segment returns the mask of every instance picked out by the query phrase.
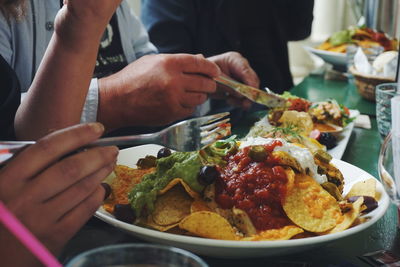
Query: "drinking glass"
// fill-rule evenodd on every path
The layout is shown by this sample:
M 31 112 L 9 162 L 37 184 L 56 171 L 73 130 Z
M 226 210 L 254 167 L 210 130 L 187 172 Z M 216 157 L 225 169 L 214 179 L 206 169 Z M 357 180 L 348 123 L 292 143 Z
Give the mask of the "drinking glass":
M 376 115 L 378 130 L 383 140 L 387 136 L 390 131 L 391 127 L 391 100 L 397 93 L 397 83 L 384 83 L 376 86 Z
M 400 177 L 395 177 L 394 172 L 394 160 L 392 144 L 392 133 L 389 133 L 384 140 L 380 150 L 378 161 L 378 170 L 381 181 L 385 189 L 392 201 L 397 206 L 399 214 L 399 223 L 400 221 Z M 395 164 L 400 164 L 399 162 Z
M 80 254 L 72 259 L 65 267 L 112 266 L 117 266 L 121 267 L 125 266 L 138 267 L 143 267 L 147 266 L 154 267 L 204 267 L 208 266 L 201 258 L 187 251 L 177 248 L 167 246 L 146 244 L 118 244 L 97 248 Z

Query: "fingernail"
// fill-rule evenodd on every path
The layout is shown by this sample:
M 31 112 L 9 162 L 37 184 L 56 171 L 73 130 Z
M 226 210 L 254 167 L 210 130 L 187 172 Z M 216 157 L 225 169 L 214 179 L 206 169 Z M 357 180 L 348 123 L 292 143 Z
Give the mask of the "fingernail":
M 101 183 L 101 186 L 104 188 L 105 192 L 104 200 L 106 200 L 111 194 L 112 190 L 110 185 L 106 183 Z
M 95 133 L 96 133 L 100 134 L 104 132 L 104 126 L 100 123 L 95 122 L 93 123 L 89 123 L 89 125 Z

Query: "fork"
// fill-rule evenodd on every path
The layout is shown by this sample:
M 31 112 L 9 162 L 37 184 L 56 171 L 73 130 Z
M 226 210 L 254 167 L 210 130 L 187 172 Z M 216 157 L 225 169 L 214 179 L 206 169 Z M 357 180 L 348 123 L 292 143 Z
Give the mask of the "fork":
M 226 118 L 229 114 L 229 112 L 225 112 L 212 115 L 185 120 L 172 125 L 160 131 L 155 133 L 114 137 L 101 138 L 87 145 L 86 147 L 100 146 L 121 145 L 157 144 L 162 145 L 177 151 L 193 151 L 198 150 L 215 141 L 231 134 L 231 127 L 229 122 L 230 118 Z M 35 141 L 0 141 L 0 166 L 4 164 L 17 153 L 17 152 L 30 145 L 35 144 Z

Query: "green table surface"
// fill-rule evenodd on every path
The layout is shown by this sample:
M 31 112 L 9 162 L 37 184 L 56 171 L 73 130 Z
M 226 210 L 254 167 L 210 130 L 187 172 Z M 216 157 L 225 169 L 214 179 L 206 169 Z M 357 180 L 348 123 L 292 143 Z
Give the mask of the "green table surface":
M 368 252 L 380 250 L 390 250 L 400 255 L 400 230 L 397 226 L 398 214 L 395 206 L 391 205 L 385 215 L 375 224 L 362 232 L 340 239 L 310 250 L 299 253 L 266 258 L 240 259 L 220 259 L 201 256 L 210 266 L 370 266 L 358 257 Z M 361 98 L 353 84 L 341 81 L 328 81 L 318 76 L 309 76 L 303 82 L 290 91 L 294 94 L 314 101 L 323 100 L 330 97 L 335 99 L 352 109 L 357 109 L 363 114 L 371 115 L 372 129 L 354 128 L 342 160 L 350 163 L 368 172 L 378 179 L 377 162 L 380 145 L 380 139 L 377 129 L 375 114 L 375 104 Z M 65 262 L 72 257 L 86 250 L 105 245 L 121 243 L 131 243 L 144 242 L 93 217 L 67 245 L 59 260 Z M 265 113 L 261 112 L 246 115 L 246 120 L 242 120 L 239 125 L 234 125 L 233 131 L 240 135 L 247 131 L 252 124 Z
M 328 98 L 332 98 L 337 100 L 340 103 L 350 108 L 359 110 L 361 114 L 373 115 L 375 116 L 376 112 L 375 103 L 367 100 L 362 97 L 358 92 L 353 82 L 330 80 L 326 80 L 319 76 L 309 76 L 301 83 L 292 89 L 291 92 L 295 95 L 306 98 L 313 102 L 318 101 L 324 100 Z

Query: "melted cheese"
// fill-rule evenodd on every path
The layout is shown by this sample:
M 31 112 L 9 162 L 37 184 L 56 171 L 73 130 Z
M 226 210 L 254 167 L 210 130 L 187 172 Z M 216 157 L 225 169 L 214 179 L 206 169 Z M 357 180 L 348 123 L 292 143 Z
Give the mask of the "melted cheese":
M 239 148 L 241 149 L 248 146 L 261 145 L 266 145 L 271 143 L 275 140 L 282 142 L 282 146 L 275 147 L 274 151 L 282 151 L 286 152 L 294 158 L 295 158 L 302 168 L 304 170 L 309 170 L 309 174 L 314 180 L 320 184 L 328 181 L 326 175 L 319 175 L 317 171 L 319 167 L 315 164 L 313 155 L 311 153 L 307 148 L 303 148 L 294 144 L 288 142 L 283 139 L 278 138 L 274 139 L 272 138 L 252 137 L 248 137 L 246 140 L 242 141 Z

